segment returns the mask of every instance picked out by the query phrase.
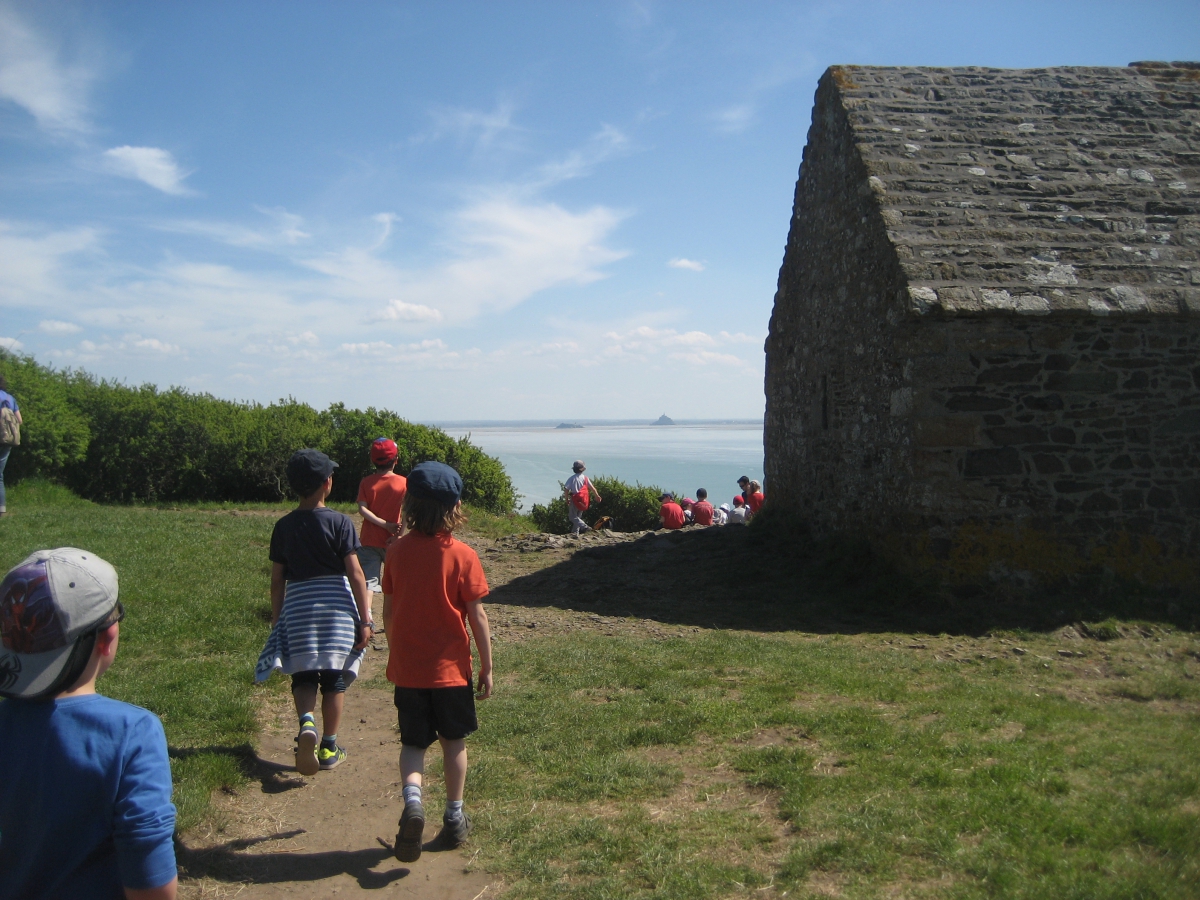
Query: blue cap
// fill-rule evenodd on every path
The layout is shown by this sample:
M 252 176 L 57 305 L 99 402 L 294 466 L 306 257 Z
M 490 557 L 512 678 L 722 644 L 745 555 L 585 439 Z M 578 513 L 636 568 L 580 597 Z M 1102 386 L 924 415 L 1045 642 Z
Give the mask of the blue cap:
M 434 461 L 428 461 L 419 464 L 412 469 L 407 478 L 407 492 L 418 498 L 435 499 L 447 506 L 453 506 L 459 501 L 463 488 L 462 479 L 454 469 L 446 464 Z
M 320 487 L 339 465 L 326 455 L 317 449 L 306 448 L 294 452 L 286 466 L 287 481 L 294 491 L 302 496 L 307 496 Z

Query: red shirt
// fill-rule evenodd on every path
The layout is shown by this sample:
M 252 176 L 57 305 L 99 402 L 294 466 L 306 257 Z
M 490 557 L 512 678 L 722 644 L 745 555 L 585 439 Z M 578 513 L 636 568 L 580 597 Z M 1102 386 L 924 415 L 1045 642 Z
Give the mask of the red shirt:
M 706 500 L 699 500 L 692 507 L 693 519 L 696 524 L 707 526 L 711 525 L 713 521 L 714 509 L 712 505 Z
M 360 483 L 357 502 L 365 505 L 374 514 L 387 522 L 398 523 L 400 518 L 400 511 L 406 492 L 406 478 L 393 472 L 386 472 L 365 477 Z M 369 522 L 364 519 L 360 534 L 361 543 L 365 546 L 384 548 L 392 535 L 384 529 Z
M 765 500 L 763 492 L 755 492 L 748 497 L 747 504 L 751 514 L 756 514 L 761 508 Z
M 665 501 L 660 508 L 660 516 L 664 527 L 670 529 L 678 529 L 683 527 L 685 523 L 685 519 L 683 510 L 680 505 L 671 501 Z
M 467 604 L 480 600 L 490 592 L 478 557 L 474 550 L 445 532 L 430 536 L 413 530 L 388 547 L 381 584 L 382 591 L 391 597 L 391 619 L 385 623 L 389 646 L 387 677 L 396 686 L 411 688 L 436 688 L 470 685 L 472 671 L 470 641 L 467 626 Z

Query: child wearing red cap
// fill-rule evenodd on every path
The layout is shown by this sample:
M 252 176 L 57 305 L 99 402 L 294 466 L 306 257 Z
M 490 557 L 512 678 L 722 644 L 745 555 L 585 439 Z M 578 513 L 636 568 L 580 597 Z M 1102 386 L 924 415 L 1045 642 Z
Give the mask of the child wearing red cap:
M 381 437 L 372 442 L 370 456 L 376 473 L 361 479 L 357 501 L 363 521 L 360 534 L 361 545 L 358 555 L 370 591 L 380 591 L 380 575 L 388 543 L 401 533 L 400 513 L 407 488 L 406 478 L 394 472 L 398 451 L 396 443 L 389 438 Z
M 425 753 L 436 739 L 442 748 L 446 803 L 443 826 L 435 842 L 443 849 L 465 842 L 472 825 L 462 807 L 467 768 L 466 737 L 478 728 L 472 684 L 471 635 L 475 642 L 479 665 L 477 681 L 479 699 L 490 697 L 493 683 L 489 624 L 481 601 L 490 591 L 476 551 L 451 535 L 465 519 L 461 512 L 462 479 L 453 468 L 438 462 L 423 462 L 411 470 L 402 514 L 407 533 L 389 547 L 383 575 L 384 615 L 389 654 L 387 677 L 393 683 L 402 745 L 400 759 L 404 805 L 394 850 L 400 862 L 415 862 L 421 855 L 425 815 L 422 798 Z

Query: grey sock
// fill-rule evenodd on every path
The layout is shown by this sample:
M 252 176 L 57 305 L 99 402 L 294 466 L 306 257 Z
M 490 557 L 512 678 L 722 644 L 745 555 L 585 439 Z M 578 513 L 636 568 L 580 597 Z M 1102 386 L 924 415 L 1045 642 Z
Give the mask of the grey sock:
M 445 809 L 444 818 L 447 821 L 455 821 L 462 817 L 463 813 L 463 800 L 453 801 L 447 800 Z
M 405 784 L 403 787 L 403 799 L 406 806 L 413 803 L 420 803 L 422 799 L 422 786 L 414 784 Z

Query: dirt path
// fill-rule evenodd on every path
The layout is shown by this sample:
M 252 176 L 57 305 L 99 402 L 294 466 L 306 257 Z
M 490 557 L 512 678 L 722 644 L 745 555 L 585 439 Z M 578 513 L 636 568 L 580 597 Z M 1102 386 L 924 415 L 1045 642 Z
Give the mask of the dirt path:
M 246 900 L 261 900 L 351 897 L 382 890 L 383 896 L 427 900 L 484 900 L 497 895 L 503 885 L 475 864 L 472 844 L 447 852 L 428 845 L 420 860 L 410 865 L 397 862 L 391 852 L 402 804 L 398 766 L 399 740 L 390 690 L 366 685 L 386 667 L 386 643 L 379 637 L 365 656 L 359 682 L 348 691 L 338 740 L 348 751 L 347 761 L 337 769 L 304 779 L 293 767 L 294 712 L 287 697 L 262 712 L 254 784 L 236 794 L 216 797 L 211 824 L 184 835 L 178 848 L 183 899 L 237 897 Z M 528 640 L 576 628 L 611 630 L 637 627 L 632 620 L 547 606 L 567 585 L 537 585 L 535 605 L 488 604 L 495 643 Z M 580 540 L 537 535 L 493 541 L 469 535 L 465 539 L 481 554 L 493 592 L 571 558 L 581 546 Z M 440 826 L 441 779 L 433 779 L 425 796 L 430 815 L 424 838 L 431 842 Z M 585 537 L 582 546 L 597 547 L 633 540 L 631 535 Z M 375 595 L 375 621 L 382 622 L 382 595 Z

